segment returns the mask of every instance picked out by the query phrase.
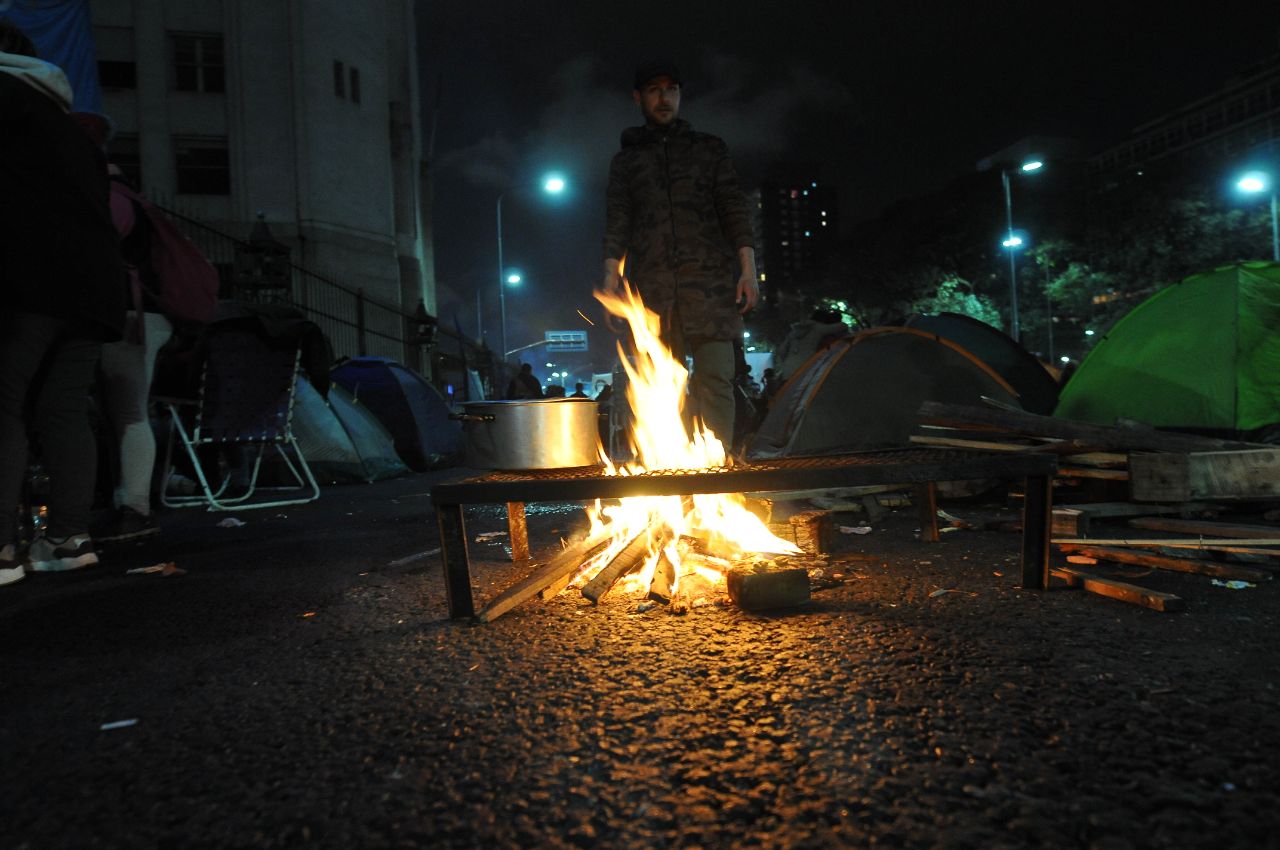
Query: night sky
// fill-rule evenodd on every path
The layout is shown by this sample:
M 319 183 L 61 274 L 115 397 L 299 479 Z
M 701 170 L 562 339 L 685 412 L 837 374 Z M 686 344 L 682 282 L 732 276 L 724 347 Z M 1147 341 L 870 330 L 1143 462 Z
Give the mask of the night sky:
M 543 331 L 586 328 L 574 309 L 599 315 L 590 293 L 599 280 L 604 183 L 622 129 L 640 122 L 629 92 L 635 64 L 652 57 L 673 58 L 686 77 L 681 117 L 726 139 L 744 181 L 752 184 L 772 162 L 817 162 L 823 180 L 837 185 L 843 229 L 900 198 L 928 193 L 976 167 L 976 161 L 1030 134 L 1077 137 L 1095 149 L 1123 139 L 1133 127 L 1187 101 L 1216 91 L 1236 72 L 1280 51 L 1280 3 L 1196 3 L 1193 11 L 1168 12 L 1189 4 L 1114 2 L 763 2 L 642 3 L 631 0 L 482 0 L 427 2 L 419 7 L 419 51 L 423 67 L 424 135 L 435 121 L 434 236 L 441 320 L 475 334 L 477 286 L 485 299 L 485 335 L 498 348 L 496 200 L 503 193 L 504 260 L 527 279 L 506 298 L 509 347 L 540 339 Z M 540 176 L 551 167 L 563 173 L 573 190 L 554 202 L 535 188 Z M 593 349 L 605 353 L 605 334 L 593 330 Z

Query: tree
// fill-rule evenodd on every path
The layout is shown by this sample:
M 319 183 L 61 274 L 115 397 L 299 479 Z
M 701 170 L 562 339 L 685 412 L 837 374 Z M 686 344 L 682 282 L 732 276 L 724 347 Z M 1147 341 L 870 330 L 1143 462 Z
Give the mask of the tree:
M 975 293 L 971 284 L 957 275 L 943 273 L 932 295 L 919 299 L 912 304 L 912 312 L 923 312 L 930 313 L 949 312 L 962 314 L 982 321 L 997 328 L 1003 328 L 1000 312 L 989 297 Z

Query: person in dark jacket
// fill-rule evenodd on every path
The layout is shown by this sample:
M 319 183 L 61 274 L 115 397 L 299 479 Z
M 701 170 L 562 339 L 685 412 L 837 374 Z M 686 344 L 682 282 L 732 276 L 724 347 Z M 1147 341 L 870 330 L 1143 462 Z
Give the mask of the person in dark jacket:
M 724 140 L 695 130 L 680 117 L 682 75 L 670 62 L 652 62 L 638 68 L 633 81 L 633 99 L 640 108 L 645 124 L 622 132 L 622 150 L 612 158 L 608 187 L 603 290 L 614 295 L 621 291 L 623 257 L 626 275 L 648 308 L 660 316 L 664 340 L 677 358 L 692 357 L 691 410 L 728 448 L 733 437 L 735 360 L 733 342 L 743 338 L 743 315 L 754 307 L 759 297 L 752 231 L 745 197 Z
M 88 403 L 103 343 L 121 338 L 126 304 L 125 272 L 109 209 L 108 174 L 102 153 L 68 115 L 72 92 L 61 69 L 37 58 L 32 42 L 11 23 L 0 20 L 0 281 L 5 307 L 0 313 L 0 585 L 21 579 L 27 570 L 68 570 L 98 562 L 88 531 L 97 464 L 96 444 L 89 417 Z M 28 459 L 28 425 L 38 438 L 51 483 L 48 525 L 23 558 L 17 547 L 16 508 Z
M 538 380 L 533 374 L 531 365 L 527 363 L 522 363 L 519 371 L 509 382 L 506 395 L 507 399 L 532 399 L 545 397 L 542 386 Z

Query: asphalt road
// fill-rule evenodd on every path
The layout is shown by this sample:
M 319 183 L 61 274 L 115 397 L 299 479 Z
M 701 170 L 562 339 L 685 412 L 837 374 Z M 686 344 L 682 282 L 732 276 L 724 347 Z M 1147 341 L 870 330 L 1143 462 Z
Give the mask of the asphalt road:
M 851 535 L 830 566 L 848 579 L 802 608 L 762 617 L 713 603 L 680 617 L 611 595 L 595 608 L 575 593 L 525 605 L 487 627 L 447 620 L 428 489 L 457 470 L 367 485 L 331 487 L 310 506 L 240 512 L 241 528 L 218 527 L 224 516 L 195 510 L 163 513 L 161 537 L 106 551 L 100 566 L 74 574 L 33 576 L 0 590 L 0 848 L 406 847 L 945 847 L 1248 848 L 1280 846 L 1279 582 L 1233 591 L 1196 576 L 1151 573 L 1131 580 L 1185 597 L 1186 612 L 1159 613 L 1075 591 L 1030 592 L 1016 588 L 1018 535 L 995 531 L 949 532 L 938 545 L 915 541 L 913 510 L 891 513 L 868 535 Z M 584 521 L 576 506 L 530 506 L 531 541 L 544 551 Z M 501 560 L 501 537 L 472 545 L 480 603 L 518 574 Z M 468 514 L 471 536 L 505 528 L 499 513 L 489 508 Z M 187 571 L 183 576 L 125 575 L 127 569 L 168 561 Z M 998 513 L 997 504 L 943 506 L 955 513 Z

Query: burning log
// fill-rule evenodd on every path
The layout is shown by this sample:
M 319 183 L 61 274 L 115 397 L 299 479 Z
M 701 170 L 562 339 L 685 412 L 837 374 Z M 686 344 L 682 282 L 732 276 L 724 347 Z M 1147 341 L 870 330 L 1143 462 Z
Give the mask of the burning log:
M 676 568 L 670 559 L 665 546 L 659 556 L 654 575 L 648 591 L 648 599 L 666 605 L 670 603 L 676 581 Z
M 609 536 L 599 536 L 586 539 L 568 547 L 546 564 L 534 570 L 528 577 L 503 591 L 475 616 L 479 622 L 488 623 L 498 618 L 517 605 L 531 598 L 544 588 L 567 576 L 571 577 L 580 566 L 607 546 Z
M 595 604 L 625 575 L 640 567 L 650 548 L 649 530 L 644 530 L 630 541 L 604 568 L 583 587 L 581 594 Z M 659 548 L 665 545 L 665 541 L 658 541 Z

